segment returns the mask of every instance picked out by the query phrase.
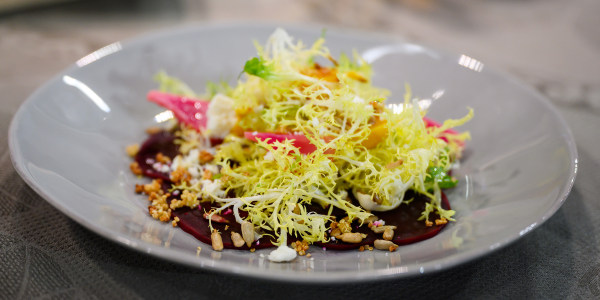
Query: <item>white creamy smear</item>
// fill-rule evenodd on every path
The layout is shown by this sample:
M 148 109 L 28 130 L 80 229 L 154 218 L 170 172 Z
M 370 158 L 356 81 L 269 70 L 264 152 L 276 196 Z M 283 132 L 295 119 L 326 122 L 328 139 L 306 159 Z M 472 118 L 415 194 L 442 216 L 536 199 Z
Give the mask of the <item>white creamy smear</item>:
M 272 251 L 267 258 L 271 261 L 276 262 L 285 262 L 293 260 L 297 255 L 296 251 L 285 245 L 280 245 L 277 249 Z

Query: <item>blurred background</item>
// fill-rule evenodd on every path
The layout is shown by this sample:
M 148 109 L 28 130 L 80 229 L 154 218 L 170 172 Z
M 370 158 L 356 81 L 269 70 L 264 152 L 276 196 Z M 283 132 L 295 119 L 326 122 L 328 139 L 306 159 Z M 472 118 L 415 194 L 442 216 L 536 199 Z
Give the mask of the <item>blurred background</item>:
M 126 39 L 155 30 L 194 24 L 248 21 L 281 24 L 314 24 L 332 27 L 363 30 L 389 34 L 457 54 L 465 54 L 478 59 L 490 66 L 518 77 L 533 86 L 560 105 L 583 105 L 600 111 L 600 0 L 380 0 L 334 0 L 326 1 L 258 0 L 254 1 L 236 0 L 174 0 L 170 1 L 152 0 L 0 0 L 0 89 L 11 93 L 10 97 L 24 98 L 48 78 L 82 56 L 114 41 Z

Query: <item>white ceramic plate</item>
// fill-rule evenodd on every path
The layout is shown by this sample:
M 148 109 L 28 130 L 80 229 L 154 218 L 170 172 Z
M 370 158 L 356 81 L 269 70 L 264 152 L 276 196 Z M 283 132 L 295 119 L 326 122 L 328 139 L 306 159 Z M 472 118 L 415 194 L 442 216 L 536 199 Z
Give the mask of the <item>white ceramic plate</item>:
M 255 38 L 262 43 L 275 28 L 267 25 L 233 25 L 189 28 L 155 34 L 124 43 L 115 43 L 88 55 L 38 89 L 20 108 L 11 123 L 9 141 L 14 166 L 27 183 L 50 203 L 77 222 L 108 239 L 154 256 L 191 266 L 255 277 L 302 282 L 352 281 L 411 276 L 449 268 L 488 253 L 519 238 L 551 217 L 567 197 L 575 177 L 577 157 L 574 141 L 564 121 L 546 99 L 512 79 L 489 70 L 481 62 L 464 55 L 449 55 L 423 47 L 372 34 L 327 30 L 327 44 L 335 55 L 355 49 L 374 64 L 375 84 L 391 89 L 392 99 L 401 100 L 405 83 L 410 83 L 414 95 L 431 104 L 429 116 L 438 120 L 463 116 L 471 106 L 475 112 L 475 118 L 459 130 L 470 130 L 472 139 L 460 168 L 453 174 L 461 179 L 459 186 L 447 194 L 458 219 L 432 239 L 399 248 L 396 252 L 370 251 L 335 252 L 313 247 L 311 258 L 301 257 L 290 263 L 271 263 L 265 258 L 269 250 L 252 252 L 230 250 L 215 252 L 179 229 L 159 222 L 148 216 L 146 199 L 133 193 L 134 184 L 140 182 L 128 169 L 130 160 L 124 152 L 125 145 L 143 141 L 144 129 L 154 124 L 153 116 L 162 109 L 145 101 L 145 93 L 156 86 L 151 77 L 158 71 L 165 70 L 200 90 L 207 80 L 235 81 L 245 61 L 256 54 L 252 42 Z M 294 36 L 309 44 L 320 35 L 321 29 L 285 28 Z M 197 255 L 198 245 L 204 249 Z

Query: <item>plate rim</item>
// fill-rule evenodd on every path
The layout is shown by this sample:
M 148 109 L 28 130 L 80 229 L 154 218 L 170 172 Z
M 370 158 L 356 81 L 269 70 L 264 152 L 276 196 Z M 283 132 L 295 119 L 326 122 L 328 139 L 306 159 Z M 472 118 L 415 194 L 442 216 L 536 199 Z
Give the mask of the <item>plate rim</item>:
M 118 244 L 153 257 L 190 267 L 238 276 L 286 282 L 318 283 L 351 282 L 367 282 L 385 279 L 414 277 L 424 274 L 433 274 L 477 259 L 510 245 L 539 227 L 554 215 L 566 200 L 574 184 L 578 167 L 578 153 L 574 137 L 570 128 L 558 110 L 549 99 L 519 79 L 501 70 L 486 68 L 486 72 L 503 79 L 530 95 L 540 104 L 545 106 L 565 131 L 563 138 L 567 145 L 570 160 L 568 181 L 564 183 L 553 205 L 523 234 L 512 234 L 503 240 L 496 243 L 497 247 L 490 249 L 481 247 L 462 252 L 452 260 L 439 262 L 431 261 L 422 264 L 420 269 L 409 266 L 407 270 L 401 271 L 399 266 L 383 269 L 370 270 L 358 273 L 342 271 L 304 274 L 297 272 L 291 272 L 271 270 L 267 272 L 251 267 L 240 267 L 226 261 L 219 261 L 214 264 L 209 264 L 201 258 L 186 253 L 176 255 L 179 251 L 148 243 L 136 237 L 119 238 L 122 234 L 111 229 L 96 225 L 81 217 L 73 210 L 45 192 L 28 171 L 18 145 L 16 133 L 26 107 L 47 87 L 55 83 L 56 79 L 79 68 L 76 64 L 72 64 L 48 79 L 31 93 L 21 104 L 13 116 L 9 126 L 8 135 L 9 152 L 13 167 L 30 188 L 60 212 L 92 232 Z M 242 26 L 260 29 L 281 27 L 297 31 L 314 31 L 319 25 L 300 26 L 296 24 L 279 24 L 256 22 L 226 22 L 228 23 L 196 24 L 153 31 L 120 41 L 123 49 L 167 36 L 192 32 L 236 29 Z M 428 45 L 410 41 L 397 36 L 364 30 L 345 29 L 328 25 L 327 29 L 338 35 L 350 35 L 360 39 L 367 37 L 405 44 L 416 44 L 440 54 L 445 58 L 459 56 Z

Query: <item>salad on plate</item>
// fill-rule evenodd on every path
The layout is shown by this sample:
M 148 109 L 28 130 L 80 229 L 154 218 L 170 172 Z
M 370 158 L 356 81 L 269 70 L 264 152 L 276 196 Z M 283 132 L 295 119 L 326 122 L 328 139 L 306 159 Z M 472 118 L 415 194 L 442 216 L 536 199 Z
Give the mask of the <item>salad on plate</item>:
M 135 175 L 151 178 L 151 182 L 135 185 L 136 192 L 147 195 L 149 214 L 154 218 L 179 227 L 219 251 L 225 248 L 249 250 L 278 246 L 269 256 L 270 261 L 291 261 L 298 255 L 310 256 L 309 245 L 336 250 L 354 249 L 395 251 L 397 247 L 432 237 L 453 219 L 454 212 L 442 191 L 458 184 L 450 171 L 459 160 L 469 134 L 451 129 L 466 122 L 474 115 L 471 109 L 463 117 L 438 123 L 425 117 L 426 112 L 412 96 L 408 84 L 403 101 L 387 104 L 388 91 L 371 85 L 372 69 L 359 55 L 341 55 L 335 59 L 325 45 L 325 37 L 320 37 L 311 46 L 297 42 L 282 29 L 277 29 L 263 46 L 256 44 L 257 56 L 247 60 L 236 84 L 208 83 L 205 94 L 198 94 L 183 82 L 162 72 L 156 75 L 160 88 L 148 93 L 148 100 L 168 109 L 155 116 L 155 121 L 168 124 L 162 128 L 150 128 L 144 144 L 128 146 L 127 151 L 134 159 L 130 167 Z

